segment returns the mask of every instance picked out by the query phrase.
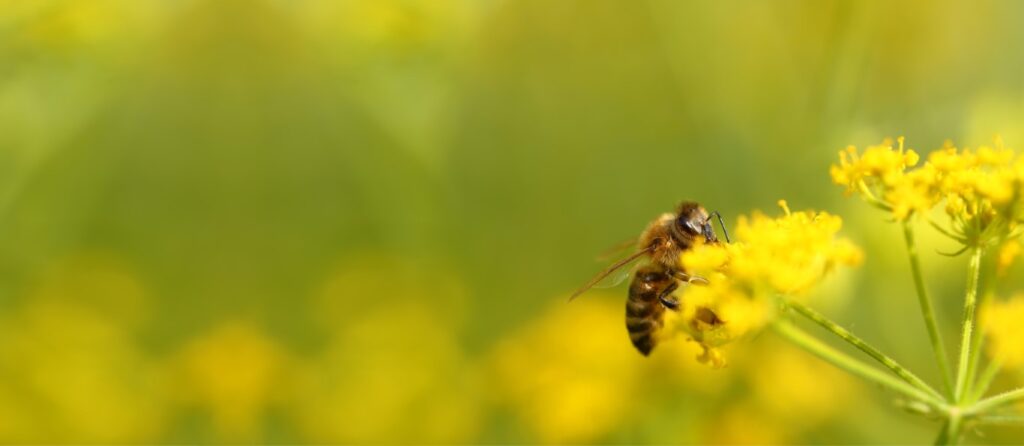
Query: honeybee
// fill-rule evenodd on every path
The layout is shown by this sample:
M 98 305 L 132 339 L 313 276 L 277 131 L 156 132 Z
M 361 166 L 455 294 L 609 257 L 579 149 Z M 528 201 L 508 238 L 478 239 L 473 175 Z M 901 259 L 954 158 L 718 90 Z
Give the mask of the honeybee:
M 711 224 L 711 216 L 717 216 L 727 242 L 729 239 L 721 215 L 717 212 L 709 213 L 696 202 L 686 201 L 679 205 L 676 212 L 663 214 L 649 224 L 639 237 L 637 245 L 639 250 L 610 266 L 590 280 L 571 295 L 570 301 L 594 286 L 613 273 L 639 259 L 645 258 L 649 261 L 637 268 L 630 283 L 626 307 L 626 325 L 631 342 L 640 353 L 647 356 L 657 344 L 656 334 L 663 324 L 665 310 L 679 310 L 680 302 L 672 293 L 678 289 L 680 283 L 706 283 L 705 279 L 687 274 L 679 263 L 679 256 L 700 240 L 706 243 L 719 243 L 718 238 Z

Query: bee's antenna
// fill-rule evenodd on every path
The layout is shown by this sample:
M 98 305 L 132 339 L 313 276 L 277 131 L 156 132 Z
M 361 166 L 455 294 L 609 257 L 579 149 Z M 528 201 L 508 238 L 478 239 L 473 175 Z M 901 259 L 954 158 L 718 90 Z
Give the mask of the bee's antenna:
M 717 217 L 718 220 L 720 224 L 721 229 L 722 229 L 727 242 L 727 243 L 731 243 L 731 241 L 727 230 L 724 224 L 724 221 L 721 215 L 718 211 L 714 211 L 709 215 Z

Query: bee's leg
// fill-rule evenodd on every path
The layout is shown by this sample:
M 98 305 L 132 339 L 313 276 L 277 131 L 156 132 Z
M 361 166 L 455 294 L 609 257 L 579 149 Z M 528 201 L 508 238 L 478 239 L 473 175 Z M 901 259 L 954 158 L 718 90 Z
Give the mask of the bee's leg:
M 705 278 L 698 276 L 692 276 L 684 272 L 680 271 L 673 271 L 672 274 L 676 279 L 688 283 L 692 283 L 702 285 L 708 285 L 709 281 Z
M 679 310 L 680 303 L 676 297 L 670 294 L 677 289 L 678 285 L 677 283 L 673 282 L 660 293 L 658 297 L 660 302 L 667 308 L 673 310 Z

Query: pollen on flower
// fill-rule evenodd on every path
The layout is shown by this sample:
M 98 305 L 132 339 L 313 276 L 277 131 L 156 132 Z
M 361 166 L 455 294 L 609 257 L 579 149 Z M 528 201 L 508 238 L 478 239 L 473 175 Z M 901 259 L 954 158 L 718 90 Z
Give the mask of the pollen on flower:
M 778 206 L 783 209 L 784 213 L 788 216 L 792 214 L 788 206 L 787 200 L 781 199 L 777 201 Z
M 1024 295 L 1019 294 L 1003 302 L 995 301 L 981 310 L 981 317 L 982 326 L 989 337 L 988 347 L 990 356 L 1002 362 L 1004 366 L 1012 368 L 1024 365 L 1024 327 L 1019 323 L 1024 317 Z
M 840 217 L 823 212 L 806 211 L 792 212 L 783 199 L 778 203 L 784 214 L 779 217 L 770 217 L 760 213 L 738 218 L 735 243 L 727 244 L 706 244 L 697 246 L 683 254 L 680 261 L 684 272 L 707 279 L 707 284 L 687 286 L 682 292 L 681 316 L 674 326 L 706 349 L 698 359 L 715 367 L 722 367 L 726 362 L 717 348 L 756 332 L 772 320 L 778 308 L 776 296 L 780 295 L 799 296 L 814 286 L 837 265 L 857 265 L 863 257 L 861 250 L 849 240 L 837 236 L 843 222 Z

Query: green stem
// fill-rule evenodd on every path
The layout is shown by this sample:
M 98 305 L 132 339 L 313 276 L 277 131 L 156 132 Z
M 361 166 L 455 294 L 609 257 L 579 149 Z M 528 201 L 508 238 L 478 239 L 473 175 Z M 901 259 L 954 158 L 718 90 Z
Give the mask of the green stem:
M 972 247 L 972 252 L 968 267 L 967 289 L 964 307 L 960 354 L 958 363 L 957 380 L 954 395 L 955 401 L 959 403 L 963 402 L 968 384 L 968 369 L 971 356 L 972 339 L 980 269 L 981 258 L 983 249 L 979 246 Z
M 944 432 L 939 439 L 940 443 L 936 444 L 951 445 L 958 444 L 962 435 L 963 419 L 960 414 L 951 414 L 944 425 Z
M 967 372 L 968 391 L 972 386 L 976 388 L 978 384 L 976 381 L 978 365 L 981 361 L 981 357 L 985 336 L 984 331 L 978 331 L 973 338 Z M 977 303 L 976 308 L 984 309 L 992 298 L 993 294 L 991 287 L 980 283 L 979 288 L 989 290 L 981 294 L 980 300 Z M 983 394 L 974 395 L 974 391 L 964 396 L 968 398 L 963 402 L 972 403 L 978 400 Z
M 877 198 L 871 190 L 864 181 L 861 181 L 858 186 L 866 202 L 880 209 L 891 213 L 893 209 L 891 205 Z
M 943 382 L 943 388 L 948 398 L 953 397 L 952 376 L 948 363 L 948 357 L 938 328 L 932 303 L 925 286 L 916 247 L 913 229 L 908 221 L 904 221 L 903 225 L 905 242 L 908 253 L 914 282 L 919 302 L 928 332 L 935 358 L 939 366 Z
M 929 223 L 934 229 L 950 238 L 963 244 L 966 244 L 967 240 L 964 238 L 956 235 L 943 227 L 933 220 L 929 220 Z
M 991 385 L 1001 368 L 1001 361 L 997 360 L 991 360 L 976 383 L 974 389 L 969 397 L 970 397 L 970 401 L 977 401 L 983 397 Z
M 1001 406 L 1017 402 L 1024 401 L 1024 387 L 1022 387 L 996 395 L 978 402 L 973 405 L 966 410 L 964 414 L 971 415 L 983 414 Z
M 973 390 L 978 386 L 978 382 L 976 381 L 978 364 L 981 360 L 980 357 L 984 337 L 984 333 L 979 330 L 973 337 L 971 348 L 970 356 L 968 360 L 968 364 L 966 382 L 968 383 L 965 392 L 963 403 L 972 403 L 976 401 L 973 397 Z
M 906 382 L 940 400 L 944 397 L 918 377 L 891 358 L 878 350 L 844 328 L 833 322 L 823 315 L 811 308 L 795 301 L 787 301 L 788 306 L 868 355 L 896 374 Z
M 1024 426 L 1024 415 L 1011 414 L 985 415 L 975 418 L 974 421 L 982 424 L 999 425 Z
M 829 346 L 787 321 L 777 320 L 772 325 L 773 329 L 780 335 L 791 342 L 826 361 L 852 374 L 913 399 L 920 401 L 940 411 L 946 411 L 946 405 L 942 400 L 909 384 L 883 372 Z
M 949 420 L 945 420 L 940 429 L 939 434 L 933 444 L 937 446 L 941 445 L 945 445 L 949 443 L 948 438 L 950 424 Z

